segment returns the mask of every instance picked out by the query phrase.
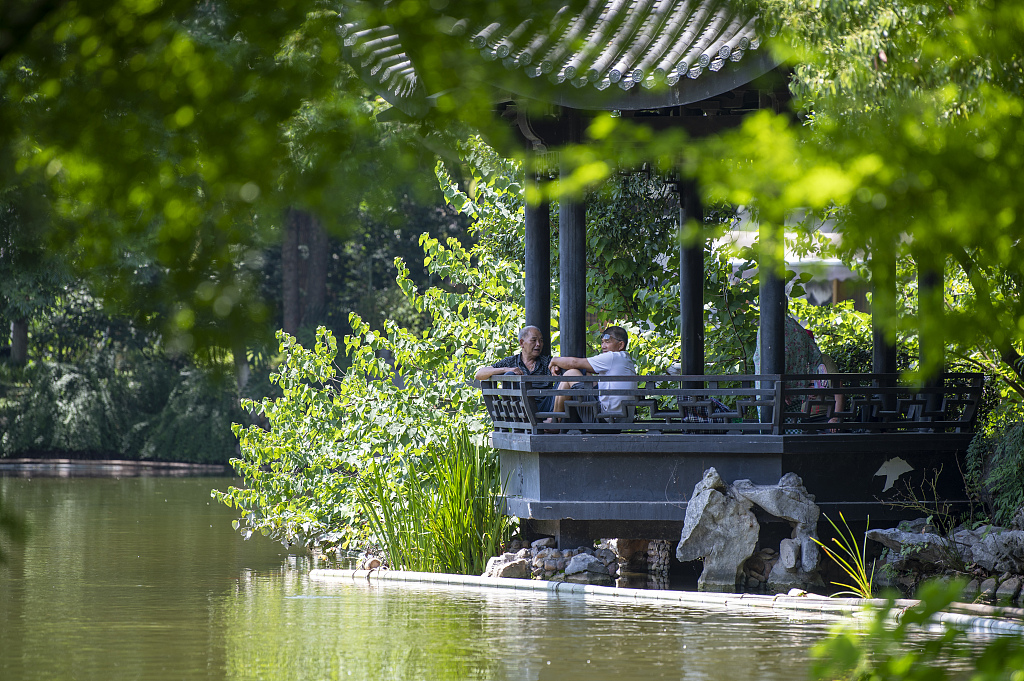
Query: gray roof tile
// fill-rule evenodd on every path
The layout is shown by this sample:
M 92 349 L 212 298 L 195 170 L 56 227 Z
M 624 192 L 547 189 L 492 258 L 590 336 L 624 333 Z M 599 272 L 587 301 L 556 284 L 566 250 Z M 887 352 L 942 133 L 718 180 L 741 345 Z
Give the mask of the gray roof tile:
M 675 86 L 684 77 L 695 80 L 727 67 L 728 62 L 740 62 L 747 53 L 758 49 L 762 41 L 756 31 L 756 18 L 745 8 L 726 0 L 590 0 L 581 12 L 573 14 L 564 9 L 545 25 L 531 19 L 509 26 L 497 21 L 474 27 L 464 19 L 449 17 L 449 34 L 469 41 L 487 62 L 500 59 L 505 68 L 535 78 L 545 74 L 552 83 L 602 91 L 616 83 L 624 92 L 639 84 L 646 89 Z M 350 22 L 339 29 L 345 46 L 371 77 L 398 97 L 407 97 L 424 90 L 412 65 L 404 53 L 398 33 L 388 25 L 366 28 Z

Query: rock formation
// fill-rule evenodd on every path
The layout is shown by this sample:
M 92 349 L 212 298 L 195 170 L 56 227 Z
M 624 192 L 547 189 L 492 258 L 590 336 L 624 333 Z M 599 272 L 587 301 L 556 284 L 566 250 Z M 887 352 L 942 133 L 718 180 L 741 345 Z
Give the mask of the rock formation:
M 727 486 L 714 468 L 710 468 L 694 489 L 693 497 L 688 504 L 677 557 L 681 561 L 702 559 L 706 562 L 697 587 L 702 590 L 732 591 L 743 581 L 754 579 L 760 584 L 766 581 L 769 589 L 784 593 L 795 587 L 806 588 L 823 585 L 817 573 L 820 560 L 820 551 L 815 539 L 820 510 L 798 476 L 792 473 L 785 474 L 776 485 L 756 485 L 748 480 L 740 480 Z M 793 536 L 782 541 L 778 555 L 768 575 L 764 575 L 765 555 L 754 556 L 759 536 L 759 526 L 751 509 L 755 505 L 769 514 L 790 522 Z
M 808 493 L 800 477 L 794 473 L 786 473 L 776 485 L 755 485 L 748 480 L 735 481 L 731 488 L 735 496 L 745 499 L 772 515 L 790 522 L 793 529 L 791 538 L 782 540 L 779 550 L 780 557 L 768 577 L 768 588 L 779 593 L 787 592 L 793 587 L 821 586 L 822 582 L 817 574 L 820 558 L 820 551 L 816 540 L 816 530 L 820 512 L 813 495 Z
M 741 578 L 743 564 L 752 554 L 757 544 L 759 526 L 751 510 L 752 502 L 734 497 L 714 468 L 709 468 L 694 488 L 693 495 L 687 506 L 684 524 L 676 554 L 680 561 L 704 560 L 704 568 L 698 581 L 698 589 L 710 591 L 734 591 Z

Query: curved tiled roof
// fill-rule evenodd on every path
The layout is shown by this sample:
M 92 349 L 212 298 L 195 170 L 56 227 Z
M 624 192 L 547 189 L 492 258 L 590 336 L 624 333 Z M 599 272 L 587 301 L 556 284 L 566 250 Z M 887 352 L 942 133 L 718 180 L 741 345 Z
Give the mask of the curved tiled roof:
M 607 103 L 593 108 L 649 108 L 658 97 L 621 97 L 632 90 L 646 90 L 668 94 L 665 106 L 683 103 L 678 93 L 691 81 L 714 79 L 716 72 L 729 69 L 762 44 L 750 9 L 729 0 L 589 0 L 581 11 L 575 14 L 564 8 L 546 23 L 530 19 L 510 25 L 498 21 L 473 27 L 466 20 L 451 16 L 448 33 L 478 49 L 483 60 L 500 62 L 511 75 L 518 73 L 520 85 L 512 90 L 532 89 L 528 79 L 545 79 L 573 99 L 572 89 L 580 92 L 574 98 Z M 403 49 L 399 34 L 389 26 L 366 28 L 354 22 L 341 26 L 345 46 L 371 83 L 399 98 L 413 97 L 421 86 L 413 64 Z M 760 53 L 756 69 L 745 68 L 747 81 L 774 66 L 766 55 Z M 632 99 L 640 103 L 635 107 L 622 105 Z M 731 88 L 743 82 L 731 77 Z M 708 91 L 707 85 L 693 90 Z

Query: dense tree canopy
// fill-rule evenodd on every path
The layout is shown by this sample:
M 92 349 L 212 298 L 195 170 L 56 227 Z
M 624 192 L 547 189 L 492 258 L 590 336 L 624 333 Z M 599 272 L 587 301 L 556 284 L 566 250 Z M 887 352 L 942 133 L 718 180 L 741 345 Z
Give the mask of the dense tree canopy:
M 656 158 L 668 166 L 682 158 L 686 170 L 699 179 L 710 195 L 733 205 L 755 205 L 760 220 L 778 230 L 793 214 L 829 214 L 839 218 L 843 236 L 841 255 L 848 260 L 865 260 L 870 272 L 874 255 L 893 249 L 913 257 L 918 264 L 941 270 L 946 262 L 965 283 L 955 297 L 947 290 L 945 319 L 926 318 L 922 334 L 940 334 L 956 345 L 989 347 L 1007 371 L 1019 372 L 1024 323 L 1021 290 L 1024 268 L 1015 254 L 1022 235 L 1021 172 L 1024 155 L 1024 2 L 879 2 L 763 0 L 760 15 L 781 32 L 771 43 L 781 61 L 791 64 L 795 111 L 751 115 L 737 131 L 695 144 L 677 135 L 653 135 L 629 130 L 622 118 L 598 118 L 590 128 L 591 147 L 579 152 L 580 175 L 603 177 L 613 172 L 606 158 Z M 888 320 L 891 332 L 909 321 Z
M 969 295 L 946 296 L 947 321 L 925 320 L 924 334 L 943 333 L 953 344 L 992 347 L 1009 368 L 1019 372 L 1021 342 L 1024 337 L 1024 310 L 1021 294 L 1024 266 L 1014 254 L 1022 236 L 1021 172 L 1024 159 L 1024 2 L 891 2 L 766 2 L 764 16 L 783 18 L 784 54 L 796 64 L 791 87 L 809 124 L 798 126 L 764 117 L 750 121 L 739 157 L 751 160 L 734 175 L 717 179 L 718 190 L 735 198 L 754 192 L 778 215 L 801 204 L 818 208 L 839 207 L 843 223 L 843 248 L 847 256 L 892 248 L 895 241 L 919 263 L 941 269 L 948 260 L 952 275 L 965 278 Z
M 100 273 L 109 297 L 159 319 L 183 346 L 224 343 L 268 316 L 247 263 L 279 225 L 285 205 L 314 209 L 337 234 L 383 188 L 422 168 L 422 157 L 377 128 L 372 115 L 380 106 L 343 62 L 337 28 L 347 15 L 383 19 L 399 28 L 425 82 L 439 95 L 417 131 L 435 140 L 456 121 L 482 129 L 499 143 L 504 127 L 494 124 L 488 70 L 503 66 L 455 49 L 438 29 L 446 2 L 379 3 L 289 1 L 269 7 L 246 0 L 74 2 L 22 2 L 6 5 L 0 43 L 0 183 L 8 192 L 40 182 L 51 210 L 49 245 L 73 256 L 78 268 Z M 693 145 L 677 133 L 628 132 L 622 119 L 601 116 L 590 128 L 586 146 L 566 153 L 579 170 L 549 193 L 592 186 L 623 166 L 651 160 L 684 165 L 713 196 L 732 204 L 755 204 L 763 222 L 779 225 L 796 210 L 835 211 L 842 217 L 846 258 L 895 246 L 936 268 L 949 257 L 966 282 L 970 307 L 947 299 L 953 321 L 945 330 L 954 343 L 985 343 L 1012 368 L 1018 364 L 1024 320 L 1020 289 L 1024 274 L 1013 256 L 1020 236 L 1020 204 L 1023 2 L 882 2 L 759 0 L 765 33 L 780 30 L 771 45 L 793 68 L 791 84 L 799 114 L 761 112 L 733 134 Z M 471 20 L 530 13 L 542 22 L 563 3 L 488 2 L 458 8 Z

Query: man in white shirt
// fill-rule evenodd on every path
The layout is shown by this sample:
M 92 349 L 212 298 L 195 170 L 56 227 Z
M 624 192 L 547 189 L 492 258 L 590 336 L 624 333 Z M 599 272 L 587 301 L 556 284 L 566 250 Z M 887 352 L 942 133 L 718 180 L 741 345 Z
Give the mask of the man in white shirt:
M 600 376 L 623 376 L 636 375 L 634 361 L 626 351 L 629 336 L 625 330 L 617 326 L 610 326 L 601 333 L 601 353 L 587 358 L 563 357 L 552 357 L 549 363 L 552 375 L 562 375 L 566 380 L 557 386 L 561 390 L 590 388 L 594 383 L 584 382 L 573 382 L 571 376 L 582 376 L 584 372 L 594 373 Z M 608 420 L 629 420 L 629 410 L 624 408 L 623 401 L 629 399 L 626 395 L 609 395 L 601 394 L 596 398 L 600 405 L 600 410 Z M 597 387 L 600 391 L 634 389 L 637 385 L 635 381 L 597 381 Z M 565 395 L 555 396 L 553 411 L 559 412 L 564 410 Z M 580 410 L 581 419 L 591 410 Z

